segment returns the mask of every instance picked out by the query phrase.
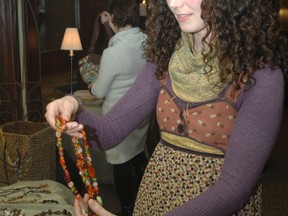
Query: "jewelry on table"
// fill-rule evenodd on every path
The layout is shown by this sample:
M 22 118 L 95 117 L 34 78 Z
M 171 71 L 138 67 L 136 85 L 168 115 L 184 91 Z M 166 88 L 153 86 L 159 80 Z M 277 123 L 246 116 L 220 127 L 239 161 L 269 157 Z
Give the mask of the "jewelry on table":
M 89 150 L 89 146 L 87 140 L 85 130 L 81 130 L 83 137 L 82 139 L 84 147 L 84 156 L 83 154 L 83 150 L 77 137 L 72 137 L 72 142 L 74 146 L 74 151 L 76 158 L 76 165 L 79 170 L 79 174 L 81 177 L 86 189 L 90 199 L 93 199 L 97 201 L 102 205 L 102 199 L 99 195 L 99 189 L 95 171 L 94 167 L 93 167 L 91 155 Z M 58 152 L 59 158 L 59 162 L 62 168 L 66 182 L 69 187 L 73 193 L 76 199 L 80 200 L 80 204 L 83 208 L 85 206 L 83 202 L 82 198 L 79 192 L 76 188 L 73 181 L 72 182 L 71 177 L 66 165 L 66 162 L 64 156 L 64 149 L 62 145 L 62 140 L 61 135 L 62 131 L 66 128 L 66 121 L 62 117 L 58 116 L 55 121 Z M 88 208 L 88 215 L 94 214 Z
M 43 211 L 35 214 L 32 216 L 39 216 L 54 215 L 59 215 L 72 216 L 72 213 L 69 211 L 65 209 L 61 211 L 60 210 L 56 211 L 52 211 L 50 208 L 48 211 Z
M 58 204 L 60 203 L 56 200 L 51 200 L 53 199 L 49 200 L 42 200 L 41 203 L 47 204 L 45 203 L 49 204 L 54 203 L 54 204 Z
M 30 192 L 38 192 L 51 193 L 51 191 L 44 189 L 48 187 L 48 184 L 42 184 L 39 186 L 35 187 L 31 186 L 27 186 L 16 188 L 4 189 L 0 189 L 0 197 L 3 196 L 7 197 L 8 196 L 14 193 L 24 192 L 22 193 L 24 194 Z
M 3 198 L 0 202 L 3 203 L 11 204 L 20 203 L 35 203 L 41 199 L 41 195 L 37 193 L 27 193 L 27 194 L 16 196 L 4 199 Z
M 37 187 L 33 187 L 27 186 L 17 188 L 5 189 L 1 189 L 0 192 L 0 197 L 5 197 L 1 199 L 0 198 L 0 203 L 11 203 L 9 204 L 18 203 L 35 203 L 41 199 L 41 197 L 40 193 L 43 193 L 48 194 L 52 192 L 44 188 L 48 187 L 48 185 L 46 183 L 45 185 L 41 185 Z
M 5 207 L 6 208 L 0 208 L 0 212 L 1 212 L 3 212 L 5 216 L 24 216 L 26 215 L 24 211 L 25 210 L 19 209 L 15 209 L 17 208 L 11 209 L 9 209 Z M 1 216 L 2 214 L 0 213 L 0 214 Z
M 42 211 L 33 215 L 34 216 L 40 216 L 53 215 L 57 215 L 72 216 L 72 213 L 64 208 L 61 212 L 61 210 L 52 211 L 50 208 L 48 211 Z M 2 215 L 1 212 L 3 212 L 5 216 L 24 216 L 26 215 L 24 210 L 20 209 L 15 209 L 17 208 L 11 209 L 9 209 L 5 207 L 4 208 L 0 208 L 0 215 Z

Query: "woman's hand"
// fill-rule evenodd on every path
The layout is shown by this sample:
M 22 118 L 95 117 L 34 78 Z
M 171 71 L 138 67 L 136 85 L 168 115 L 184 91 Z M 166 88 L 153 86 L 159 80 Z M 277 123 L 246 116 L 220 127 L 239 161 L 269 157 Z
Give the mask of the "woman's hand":
M 116 216 L 105 209 L 96 201 L 89 198 L 87 194 L 86 193 L 83 200 L 81 200 L 75 199 L 74 206 L 74 208 L 75 216 L 87 216 L 87 205 L 95 214 L 95 216 Z
M 102 24 L 109 23 L 111 20 L 111 16 L 109 12 L 105 11 L 104 11 L 100 14 L 101 16 L 101 22 Z
M 49 103 L 46 107 L 46 111 L 45 116 L 47 121 L 51 127 L 55 130 L 56 130 L 55 124 L 55 120 L 57 116 L 61 116 L 63 119 L 67 121 L 66 127 L 64 128 L 62 132 L 66 133 L 71 136 L 75 136 L 81 138 L 82 138 L 82 133 L 79 131 L 83 129 L 83 125 L 76 122 L 70 122 L 72 117 L 77 111 L 79 107 L 79 104 L 77 100 L 72 96 L 66 96 Z
M 107 11 L 103 11 L 100 15 L 101 15 L 101 23 L 105 25 L 106 24 L 108 23 L 110 27 L 114 32 L 115 33 L 119 32 L 118 31 L 118 27 L 114 25 L 112 21 L 113 15 L 112 13 L 112 15 L 108 12 Z

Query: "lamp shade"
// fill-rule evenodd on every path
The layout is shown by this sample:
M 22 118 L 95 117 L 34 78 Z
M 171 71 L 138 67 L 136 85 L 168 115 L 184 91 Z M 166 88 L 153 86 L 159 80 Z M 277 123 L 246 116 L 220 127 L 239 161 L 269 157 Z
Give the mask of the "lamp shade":
M 139 4 L 139 15 L 142 16 L 147 16 L 147 7 L 146 0 L 143 0 L 142 3 Z
M 77 28 L 66 28 L 62 42 L 61 49 L 62 50 L 82 50 L 82 46 L 78 30 Z
M 288 22 L 288 8 L 287 8 L 283 7 L 285 8 L 280 8 L 279 13 L 279 17 L 281 22 Z

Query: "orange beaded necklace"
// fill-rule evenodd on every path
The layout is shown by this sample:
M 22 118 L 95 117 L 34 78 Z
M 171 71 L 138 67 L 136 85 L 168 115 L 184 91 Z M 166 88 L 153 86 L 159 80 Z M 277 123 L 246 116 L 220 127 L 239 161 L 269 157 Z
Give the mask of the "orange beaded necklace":
M 89 150 L 89 146 L 86 137 L 86 133 L 82 130 L 84 150 L 84 156 L 83 154 L 83 150 L 77 137 L 72 137 L 72 142 L 74 146 L 74 151 L 76 158 L 76 165 L 79 170 L 80 175 L 84 184 L 89 197 L 96 200 L 102 205 L 102 200 L 99 194 L 99 189 L 95 171 L 94 167 L 93 167 L 91 155 Z M 68 186 L 73 193 L 76 199 L 82 199 L 82 198 L 79 192 L 76 188 L 72 180 L 69 172 L 67 168 L 64 156 L 64 149 L 62 145 L 62 141 L 61 134 L 63 130 L 66 126 L 66 121 L 62 117 L 58 116 L 55 121 L 56 129 L 57 145 L 58 149 L 59 161 L 63 171 L 64 177 L 66 181 Z

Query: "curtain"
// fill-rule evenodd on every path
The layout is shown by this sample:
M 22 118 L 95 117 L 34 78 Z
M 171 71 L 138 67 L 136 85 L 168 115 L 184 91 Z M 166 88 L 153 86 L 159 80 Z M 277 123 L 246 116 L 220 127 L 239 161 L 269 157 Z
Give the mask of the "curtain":
M 35 1 L 0 0 L 0 124 L 12 121 L 19 120 L 42 121 L 43 117 L 42 110 L 41 96 L 40 79 L 40 68 L 39 45 L 37 31 L 37 27 L 34 13 L 35 9 Z

